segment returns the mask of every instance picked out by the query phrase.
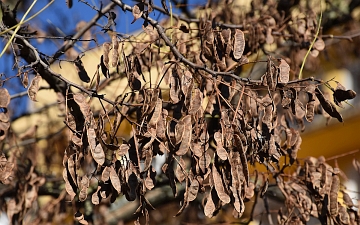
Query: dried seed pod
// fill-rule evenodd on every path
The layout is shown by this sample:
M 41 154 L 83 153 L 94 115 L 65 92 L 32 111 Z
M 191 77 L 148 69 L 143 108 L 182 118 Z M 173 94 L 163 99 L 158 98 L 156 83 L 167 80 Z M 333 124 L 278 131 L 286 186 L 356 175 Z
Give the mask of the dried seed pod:
M 343 224 L 350 224 L 350 217 L 345 207 L 339 203 L 338 206 L 339 208 L 338 213 L 338 217 L 342 225 Z
M 190 147 L 191 144 L 192 130 L 191 115 L 188 115 L 183 118 L 182 119 L 182 120 L 184 124 L 184 130 L 181 143 L 180 142 L 179 150 L 175 153 L 178 155 L 182 155 L 186 154 L 186 153 Z
M 220 200 L 225 203 L 229 203 L 230 201 L 230 196 L 226 193 L 223 182 L 221 176 L 217 170 L 217 169 L 213 163 L 212 170 L 212 176 L 214 183 L 215 189 Z
M 111 166 L 110 169 L 110 180 L 112 185 L 117 192 L 119 194 L 121 191 L 121 185 L 119 177 L 115 170 L 113 166 Z
M 190 71 L 188 70 L 187 69 L 181 78 L 181 89 L 182 91 L 185 96 L 185 98 L 188 94 L 188 93 L 192 91 L 191 89 L 193 81 L 193 77 Z
M 249 171 L 246 156 L 246 150 L 242 143 L 241 139 L 240 138 L 237 134 L 234 134 L 234 138 L 236 146 L 238 150 L 241 162 L 241 166 L 242 166 L 243 173 L 245 177 L 246 184 L 249 185 Z
M 111 44 L 107 42 L 103 44 L 103 62 L 106 68 L 108 69 L 109 67 L 109 58 L 110 48 Z
M 269 130 L 272 126 L 273 110 L 273 103 L 271 98 L 267 95 L 262 99 L 262 101 L 264 108 L 264 114 L 262 120 L 262 122 L 266 124 L 269 128 Z
M 216 207 L 213 201 L 211 193 L 212 191 L 212 189 L 211 189 L 207 198 L 206 197 L 206 202 L 204 208 L 204 212 L 205 216 L 209 217 L 210 218 L 212 217 L 214 212 L 215 212 L 216 208 Z
M 338 194 L 340 186 L 340 180 L 338 175 L 334 175 L 332 176 L 332 180 L 331 187 L 329 197 L 329 211 L 331 216 L 336 216 L 338 213 L 338 201 L 337 203 Z
M 132 13 L 134 17 L 133 21 L 130 23 L 132 24 L 142 16 L 144 9 L 144 3 L 142 2 L 139 3 L 133 6 L 132 11 Z
M 91 111 L 90 106 L 86 100 L 86 97 L 81 93 L 75 93 L 77 94 L 73 94 L 74 101 L 78 104 L 82 113 L 84 117 L 86 122 L 89 124 L 94 124 L 93 119 L 93 115 Z
M 67 163 L 67 167 L 68 171 L 71 176 L 72 179 L 75 183 L 76 185 L 77 178 L 75 164 L 74 157 L 76 157 L 75 154 L 73 154 L 68 158 Z
M 79 223 L 84 225 L 88 225 L 88 222 L 84 219 L 84 215 L 78 211 L 74 214 L 74 217 Z
M 195 179 L 194 178 L 191 182 L 191 184 L 189 188 L 188 189 L 187 201 L 191 202 L 192 201 L 196 199 L 199 189 L 199 182 Z
M 271 91 L 275 91 L 276 90 L 277 82 L 277 70 L 274 64 L 271 59 L 271 57 L 269 57 L 267 63 L 267 70 L 265 75 L 266 81 L 265 85 L 267 85 Z
M 190 115 L 193 115 L 199 110 L 202 105 L 203 100 L 203 96 L 200 90 L 201 89 L 196 88 L 194 91 L 194 95 L 193 93 L 190 103 L 189 112 Z
M 105 161 L 105 154 L 102 147 L 100 143 L 96 145 L 95 149 L 91 149 L 91 152 L 94 159 L 99 165 L 103 165 Z
M 278 67 L 279 69 L 279 71 L 278 82 L 281 83 L 285 84 L 289 82 L 289 77 L 290 67 L 287 62 L 283 59 L 280 59 L 280 63 Z
M 149 122 L 149 126 L 152 127 L 156 127 L 156 125 L 159 121 L 161 117 L 162 107 L 162 102 L 161 98 L 157 98 L 157 99 L 153 113 L 153 114 Z
M 347 90 L 338 82 L 337 81 L 337 86 L 335 90 L 334 91 L 333 96 L 335 104 L 336 104 L 341 107 L 342 107 L 341 102 L 343 101 L 352 99 L 356 97 L 356 92 L 352 90 Z
M 123 143 L 124 144 L 121 144 L 117 152 L 117 153 L 119 156 L 123 156 L 127 154 L 130 148 L 131 147 L 127 144 Z
M 74 62 L 75 67 L 77 71 L 78 75 L 81 80 L 82 81 L 86 83 L 89 83 L 90 82 L 90 78 L 87 73 L 79 56 L 78 56 Z
M 101 181 L 105 182 L 109 180 L 110 178 L 110 169 L 111 171 L 110 167 L 105 167 L 103 170 L 101 177 Z
M 339 113 L 336 109 L 334 105 L 324 97 L 323 93 L 321 92 L 319 88 L 316 88 L 315 92 L 316 96 L 318 99 L 321 105 L 325 111 L 327 113 L 332 117 L 337 118 L 339 122 L 343 122 L 342 116 Z
M 159 120 L 157 124 L 156 134 L 161 140 L 165 140 L 166 138 L 166 134 L 165 136 L 167 124 L 166 118 L 168 114 L 168 111 L 166 109 L 162 109 L 162 114 L 160 116 Z
M 94 205 L 98 205 L 100 203 L 99 192 L 99 191 L 101 188 L 100 184 L 97 188 L 97 190 L 92 194 L 92 198 L 91 201 Z
M 211 160 L 211 158 L 208 152 L 206 150 L 200 158 L 199 157 L 198 165 L 201 170 L 204 174 L 208 171 Z
M 255 186 L 254 183 L 250 182 L 248 186 L 245 187 L 245 198 L 249 200 L 253 197 L 255 193 L 254 188 L 255 190 Z
M 315 106 L 315 100 L 311 100 L 313 101 L 309 101 L 306 105 L 305 117 L 308 122 L 312 122 L 314 118 Z
M 89 185 L 89 180 L 87 176 L 85 174 L 85 177 L 84 175 L 79 183 L 79 190 L 80 188 L 79 197 L 79 201 L 85 201 L 87 198 L 87 193 Z
M 180 120 L 176 125 L 175 128 L 175 137 L 176 143 L 174 144 L 179 144 L 182 140 L 182 138 L 184 134 L 184 130 L 185 126 L 184 127 L 184 122 Z
M 39 88 L 40 82 L 42 79 L 40 75 L 38 74 L 32 79 L 34 80 L 32 80 L 27 92 L 28 92 L 28 94 L 29 98 L 33 101 L 37 101 L 36 98 Z
M 216 153 L 219 157 L 221 160 L 225 160 L 229 157 L 228 156 L 226 149 L 223 146 L 222 136 L 220 132 L 215 132 L 214 135 L 214 139 L 216 143 L 217 147 L 216 145 Z
M 116 35 L 112 35 L 112 63 L 112 67 L 116 67 L 118 65 L 119 61 L 119 55 L 118 51 L 119 45 L 117 38 L 117 36 Z
M 178 76 L 174 72 L 171 74 L 170 81 L 170 97 L 173 103 L 175 104 L 179 102 L 180 101 L 179 97 L 180 91 L 181 90 L 179 86 L 180 86 L 180 82 Z
M 0 88 L 0 108 L 7 108 L 10 102 L 10 95 L 7 89 L 3 88 Z
M 234 201 L 233 205 L 238 214 L 237 218 L 238 217 L 241 217 L 245 210 L 245 205 L 242 198 L 240 196 L 237 189 L 233 186 L 229 187 L 231 188 L 231 192 L 233 193 Z
M 73 200 L 76 195 L 76 190 L 73 189 L 73 187 L 70 183 L 68 179 L 67 173 L 68 174 L 67 168 L 64 168 L 63 173 L 63 178 L 65 182 L 65 188 L 66 192 L 70 195 L 71 202 Z
M 275 40 L 272 34 L 272 30 L 271 28 L 267 28 L 266 31 L 266 43 L 269 44 L 273 44 Z
M 185 170 L 186 166 L 185 162 L 181 156 L 180 157 L 180 158 L 176 167 L 175 174 L 175 175 L 179 182 L 183 182 L 184 181 L 186 177 Z
M 350 208 L 354 206 L 354 204 L 350 196 L 344 191 L 342 191 L 343 196 L 343 200 L 346 206 Z
M 21 80 L 22 82 L 23 87 L 26 88 L 28 87 L 28 72 L 24 72 Z
M 244 34 L 241 30 L 237 29 L 235 29 L 234 41 L 233 46 L 233 55 L 235 60 L 240 60 L 245 48 L 245 39 Z
M 325 42 L 320 38 L 316 40 L 313 46 L 313 48 L 319 51 L 320 51 L 324 50 L 325 46 Z

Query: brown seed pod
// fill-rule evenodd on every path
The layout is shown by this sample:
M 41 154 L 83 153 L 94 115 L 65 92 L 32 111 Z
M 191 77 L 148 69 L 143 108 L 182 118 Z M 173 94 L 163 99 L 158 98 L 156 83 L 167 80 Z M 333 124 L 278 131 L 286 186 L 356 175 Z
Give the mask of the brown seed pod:
M 338 82 L 337 81 L 337 86 L 335 90 L 334 91 L 333 96 L 335 104 L 341 107 L 342 107 L 341 102 L 343 101 L 352 99 L 356 97 L 356 92 L 352 90 L 347 90 Z
M 7 108 L 10 102 L 10 95 L 7 89 L 5 88 L 0 88 L 0 108 Z
M 347 193 L 344 191 L 342 191 L 343 196 L 343 200 L 346 206 L 350 208 L 354 206 L 354 204 L 351 198 L 348 193 Z
M 32 79 L 34 80 L 32 80 L 27 92 L 28 92 L 28 94 L 29 98 L 33 101 L 37 101 L 36 99 L 39 88 L 40 82 L 42 79 L 40 75 L 38 74 Z
M 142 16 L 144 9 L 144 3 L 142 2 L 139 3 L 133 6 L 132 11 L 132 13 L 134 17 L 133 21 L 130 23 L 132 24 Z
M 325 46 L 325 42 L 320 38 L 316 40 L 313 46 L 313 48 L 319 51 L 320 51 L 324 50 Z
M 337 203 L 338 194 L 340 186 L 340 180 L 338 175 L 334 175 L 332 176 L 332 180 L 331 187 L 329 197 L 329 211 L 331 216 L 336 216 L 338 213 L 338 201 Z
M 111 44 L 107 42 L 103 44 L 103 62 L 107 69 L 109 68 L 109 58 L 110 48 Z
M 75 197 L 76 195 L 75 191 L 77 190 L 74 190 L 68 179 L 67 173 L 68 174 L 67 168 L 64 168 L 63 173 L 63 178 L 65 182 L 65 188 L 66 192 L 70 195 L 71 202 Z
M 337 118 L 339 122 L 343 122 L 342 116 L 339 113 L 336 109 L 334 105 L 324 97 L 323 93 L 321 92 L 319 88 L 316 88 L 315 92 L 316 96 L 318 99 L 321 105 L 325 111 L 327 113 L 332 117 Z
M 283 59 L 280 59 L 280 63 L 278 67 L 279 69 L 279 71 L 278 82 L 281 83 L 285 84 L 289 82 L 289 77 L 290 67 L 287 62 Z
M 234 134 L 234 138 L 236 146 L 238 150 L 241 162 L 241 166 L 242 166 L 243 173 L 245 177 L 246 184 L 249 185 L 249 171 L 246 156 L 246 148 L 244 147 L 240 138 L 237 134 Z
M 170 79 L 170 97 L 173 103 L 175 104 L 179 102 L 180 101 L 179 96 L 181 89 L 180 90 L 180 85 L 179 76 L 178 78 L 177 74 L 172 73 Z
M 78 75 L 81 80 L 82 81 L 86 83 L 89 83 L 90 82 L 90 78 L 87 73 L 79 56 L 78 56 L 74 62 L 75 67 L 77 71 Z
M 190 147 L 191 143 L 192 134 L 192 130 L 191 115 L 188 115 L 183 118 L 182 119 L 182 120 L 184 124 L 184 129 L 181 144 L 180 142 L 179 150 L 175 153 L 178 155 L 182 155 L 186 154 L 186 153 Z
M 189 188 L 188 189 L 187 201 L 191 202 L 192 201 L 196 199 L 199 189 L 199 182 L 195 179 L 194 178 L 191 182 L 191 184 Z
M 156 125 L 159 121 L 161 117 L 162 109 L 162 102 L 161 98 L 157 98 L 157 99 L 153 113 L 153 114 L 149 122 L 149 126 L 154 127 L 156 127 Z
M 241 30 L 237 29 L 235 31 L 233 47 L 233 55 L 235 60 L 240 60 L 245 48 L 245 39 L 244 34 Z
M 206 202 L 204 208 L 204 212 L 205 216 L 209 217 L 210 218 L 212 217 L 214 212 L 215 212 L 216 208 L 216 207 L 213 201 L 211 193 L 212 191 L 212 189 L 211 189 L 207 198 L 206 197 Z
M 190 115 L 194 115 L 200 108 L 202 105 L 203 99 L 203 95 L 200 90 L 201 89 L 195 88 L 194 93 L 192 96 L 190 103 L 189 112 Z
M 314 118 L 315 106 L 315 100 L 311 100 L 313 101 L 309 101 L 306 105 L 305 117 L 308 122 L 312 122 Z
M 213 163 L 212 170 L 212 176 L 214 183 L 215 189 L 220 200 L 225 203 L 229 203 L 230 201 L 230 196 L 226 193 L 223 182 L 221 176 L 217 170 L 217 169 Z

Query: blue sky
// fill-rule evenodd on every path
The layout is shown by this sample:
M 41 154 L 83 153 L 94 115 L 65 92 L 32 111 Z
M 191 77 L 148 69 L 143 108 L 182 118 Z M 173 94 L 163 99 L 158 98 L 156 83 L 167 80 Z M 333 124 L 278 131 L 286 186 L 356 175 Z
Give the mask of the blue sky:
M 70 35 L 76 33 L 75 27 L 78 22 L 82 20 L 87 21 L 91 20 L 96 14 L 97 12 L 78 0 L 73 0 L 73 6 L 70 10 L 66 5 L 66 0 L 55 0 L 55 2 L 38 16 L 30 21 L 29 24 L 33 27 L 44 30 L 53 30 L 55 36 L 63 36 L 63 34 Z M 117 24 L 116 31 L 122 33 L 130 33 L 140 29 L 142 24 L 142 20 L 137 21 L 133 24 L 130 22 L 134 19 L 130 11 L 125 13 L 117 6 L 114 11 L 118 15 L 115 21 Z M 39 51 L 47 55 L 52 55 L 63 45 L 64 41 L 62 40 L 46 40 L 40 44 L 34 39 L 30 41 Z M 12 68 L 14 63 L 14 58 L 12 54 L 5 54 L 0 60 L 0 74 L 3 74 L 2 79 L 11 77 L 17 74 L 16 68 Z M 21 98 L 13 99 L 10 104 L 10 108 L 13 117 L 17 117 L 26 111 L 28 98 L 29 97 L 25 96 Z M 21 84 L 19 79 L 15 78 L 5 82 L 4 87 L 8 89 L 11 94 L 26 91 L 26 90 Z M 49 2 L 47 1 L 39 0 L 29 14 L 27 18 L 34 14 L 45 6 Z M 108 41 L 108 35 L 103 33 L 97 28 L 95 32 L 93 32 L 98 40 L 100 46 L 106 38 Z M 200 0 L 190 0 L 188 4 L 194 6 L 206 2 Z M 100 5 L 98 0 L 87 0 L 89 4 L 94 5 L 98 8 Z M 107 19 L 104 17 L 98 21 L 98 24 L 103 25 L 107 24 Z M 153 12 L 149 15 L 153 18 L 161 18 L 161 14 Z M 132 1 L 126 0 L 124 2 L 132 6 L 136 3 Z M 18 19 L 20 20 L 24 13 L 20 11 L 18 13 Z M 160 0 L 154 0 L 154 4 L 161 6 Z M 5 42 L 0 42 L 0 50 L 4 48 Z M 90 48 L 96 47 L 96 43 L 92 42 L 91 41 Z M 173 7 L 173 13 L 180 13 L 177 9 Z M 110 1 L 106 0 L 102 2 L 104 6 Z M 33 1 L 28 1 L 29 6 Z M 168 7 L 170 3 L 166 0 Z M 23 7 L 28 9 L 28 6 Z

